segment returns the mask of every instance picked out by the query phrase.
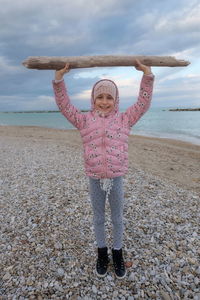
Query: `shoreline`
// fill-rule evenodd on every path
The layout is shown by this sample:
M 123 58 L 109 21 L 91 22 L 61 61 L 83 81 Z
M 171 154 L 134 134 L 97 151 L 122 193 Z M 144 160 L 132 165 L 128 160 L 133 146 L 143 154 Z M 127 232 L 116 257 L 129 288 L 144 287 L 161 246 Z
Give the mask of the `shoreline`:
M 199 172 L 200 158 L 200 146 L 188 142 L 164 138 L 159 138 L 134 135 L 129 135 L 129 164 L 130 172 L 134 173 L 134 169 L 139 169 L 152 175 L 165 180 L 170 183 L 175 184 L 181 187 L 186 188 L 195 192 L 200 193 L 200 176 Z M 71 147 L 72 150 L 77 148 L 82 153 L 82 144 L 80 135 L 78 130 L 70 129 L 57 129 L 35 126 L 0 126 L 0 137 L 6 140 L 10 140 L 10 139 L 18 141 L 19 139 L 25 144 L 27 139 L 32 143 L 40 142 L 44 148 L 49 144 L 56 145 L 63 147 Z
M 174 137 L 174 138 L 168 134 L 163 134 L 163 136 L 158 136 L 151 134 L 145 134 L 145 133 L 143 134 L 131 133 L 131 135 L 135 135 L 135 136 L 151 138 L 159 139 L 166 140 L 164 139 L 171 141 L 175 141 L 187 143 L 194 145 L 200 146 L 200 139 L 198 139 L 193 137 L 189 137 L 181 138 L 183 137 L 177 138 L 179 137 Z
M 196 139 L 192 137 L 191 136 L 191 141 L 189 138 L 183 139 L 174 138 L 166 136 L 156 136 L 152 134 L 139 134 L 136 132 L 130 132 L 130 136 L 135 136 L 139 138 L 149 139 L 156 140 L 161 140 L 165 141 L 165 140 L 173 143 L 174 142 L 190 144 L 195 146 L 199 146 L 200 148 L 200 141 L 196 141 Z M 68 132 L 72 131 L 79 131 L 75 128 L 57 128 L 41 126 L 33 125 L 0 125 L 0 128 L 4 128 L 8 127 L 12 128 L 16 127 L 17 128 L 35 128 L 42 129 L 64 131 Z

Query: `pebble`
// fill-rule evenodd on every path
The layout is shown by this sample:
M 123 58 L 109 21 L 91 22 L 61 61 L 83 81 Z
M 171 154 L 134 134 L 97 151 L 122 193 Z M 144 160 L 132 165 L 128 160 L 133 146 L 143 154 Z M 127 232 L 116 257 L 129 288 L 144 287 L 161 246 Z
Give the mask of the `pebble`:
M 114 297 L 112 298 L 116 298 L 118 295 L 118 291 L 116 291 L 118 290 L 114 291 L 112 296 Z
M 132 272 L 131 272 L 128 278 L 129 281 L 134 281 L 135 279 L 135 274 Z
M 97 289 L 95 285 L 92 285 L 92 289 L 93 293 L 97 294 L 95 293 L 97 293 Z
M 48 286 L 49 285 L 48 282 L 44 282 L 43 287 L 46 289 Z
M 11 274 L 7 272 L 3 277 L 3 281 L 4 279 L 5 281 L 9 279 L 10 279 L 11 275 Z
M 171 298 L 168 293 L 167 294 L 164 290 L 160 290 L 160 294 L 162 299 L 165 300 L 171 300 Z
M 64 269 L 62 268 L 58 268 L 57 271 L 58 276 L 63 277 L 65 273 Z
M 57 282 L 54 283 L 54 288 L 60 292 L 64 292 L 64 291 L 61 285 Z
M 134 297 L 132 296 L 128 296 L 127 300 L 134 300 Z
M 60 250 L 58 249 L 62 249 L 62 244 L 59 242 L 58 241 L 55 245 L 55 249 Z
M 0 158 L 3 162 L 0 181 L 0 196 L 2 200 L 0 222 L 0 231 L 1 259 L 2 264 L 1 273 L 1 293 L 5 299 L 34 299 L 36 294 L 38 299 L 77 299 L 82 300 L 105 299 L 126 299 L 130 300 L 139 299 L 200 299 L 199 288 L 200 268 L 198 264 L 199 251 L 198 244 L 199 214 L 200 197 L 190 190 L 183 189 L 139 169 L 131 168 L 124 178 L 124 185 L 126 193 L 124 212 L 125 227 L 124 236 L 124 256 L 127 261 L 127 276 L 122 281 L 115 278 L 111 261 L 108 271 L 108 275 L 104 278 L 99 278 L 95 276 L 96 254 L 97 246 L 93 230 L 93 219 L 87 179 L 84 174 L 81 150 L 75 148 L 71 148 L 67 143 L 58 145 L 54 142 L 47 140 L 45 149 L 43 141 L 37 140 L 33 142 L 28 139 L 20 140 L 4 139 L 0 138 L 1 145 Z M 106 202 L 106 222 L 108 245 L 110 250 L 112 246 L 112 224 L 110 220 L 109 204 Z

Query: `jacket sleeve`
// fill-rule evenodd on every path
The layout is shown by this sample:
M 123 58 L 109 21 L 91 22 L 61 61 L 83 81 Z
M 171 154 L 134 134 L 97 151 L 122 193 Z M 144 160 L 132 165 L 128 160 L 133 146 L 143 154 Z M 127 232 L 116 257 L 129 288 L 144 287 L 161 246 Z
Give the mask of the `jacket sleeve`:
M 154 78 L 154 74 L 149 74 L 151 75 L 143 75 L 140 85 L 139 96 L 137 102 L 131 106 L 122 114 L 123 119 L 128 126 L 131 127 L 138 121 L 149 108 L 151 103 L 153 88 Z
M 56 81 L 54 80 L 52 81 L 54 93 L 55 95 L 55 99 L 58 107 L 60 111 L 68 120 L 71 123 L 78 129 L 82 129 L 84 127 L 85 121 L 85 115 L 79 111 L 76 107 L 71 104 L 66 88 L 64 80 L 60 81 Z

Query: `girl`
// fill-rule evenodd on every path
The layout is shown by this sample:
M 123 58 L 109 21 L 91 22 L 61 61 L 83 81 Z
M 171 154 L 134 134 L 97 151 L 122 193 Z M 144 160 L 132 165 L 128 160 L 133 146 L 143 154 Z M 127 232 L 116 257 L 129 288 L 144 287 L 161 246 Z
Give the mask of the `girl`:
M 151 72 L 151 68 L 143 64 L 137 59 L 135 68 L 144 73 L 141 81 L 138 101 L 127 109 L 125 113 L 120 113 L 118 108 L 119 100 L 118 88 L 113 81 L 106 79 L 98 81 L 93 87 L 91 97 L 91 110 L 86 113 L 81 113 L 77 108 L 72 105 L 68 96 L 63 78 L 64 74 L 70 71 L 69 65 L 67 63 L 64 68 L 56 72 L 53 84 L 56 102 L 61 112 L 79 131 L 83 142 L 85 171 L 89 179 L 89 184 L 90 196 L 93 212 L 93 216 L 94 230 L 98 246 L 97 250 L 98 256 L 96 264 L 96 270 L 97 276 L 102 277 L 106 276 L 109 259 L 105 236 L 105 207 L 106 199 L 108 199 L 111 210 L 111 215 L 113 230 L 113 241 L 112 256 L 114 267 L 116 277 L 120 279 L 125 277 L 126 273 L 122 250 L 123 230 L 123 207 L 124 203 L 123 180 L 123 175 L 127 172 L 128 166 L 128 138 L 131 128 L 149 108 L 152 96 L 154 76 Z

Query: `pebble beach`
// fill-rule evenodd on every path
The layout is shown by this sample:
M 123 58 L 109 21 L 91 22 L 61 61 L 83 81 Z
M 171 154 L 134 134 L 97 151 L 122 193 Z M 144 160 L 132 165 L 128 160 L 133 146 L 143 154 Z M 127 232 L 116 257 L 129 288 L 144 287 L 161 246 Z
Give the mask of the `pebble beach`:
M 81 300 L 104 299 L 128 300 L 141 299 L 173 299 L 200 299 L 200 232 L 199 228 L 200 212 L 200 146 L 174 140 L 133 136 L 129 140 L 129 171 L 124 178 L 125 197 L 124 210 L 124 256 L 127 267 L 127 277 L 121 280 L 115 278 L 111 259 L 107 276 L 101 279 L 96 276 L 95 269 L 97 250 L 92 222 L 92 210 L 89 197 L 87 178 L 84 173 L 81 140 L 78 131 L 22 126 L 0 126 L 0 157 L 1 161 L 0 184 L 1 211 L 0 218 L 0 299 L 50 299 L 64 299 Z M 112 244 L 112 226 L 109 206 L 106 202 L 106 231 L 110 257 Z

